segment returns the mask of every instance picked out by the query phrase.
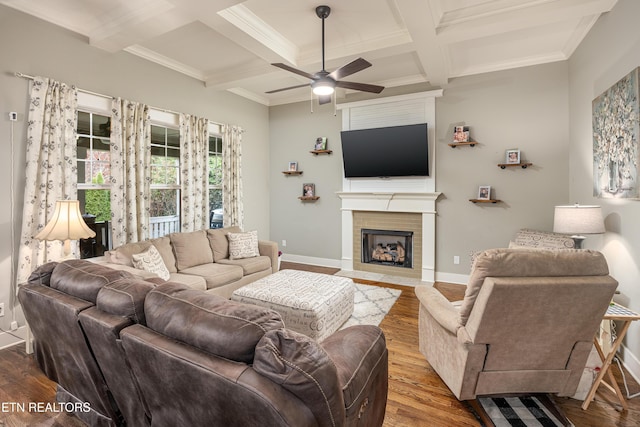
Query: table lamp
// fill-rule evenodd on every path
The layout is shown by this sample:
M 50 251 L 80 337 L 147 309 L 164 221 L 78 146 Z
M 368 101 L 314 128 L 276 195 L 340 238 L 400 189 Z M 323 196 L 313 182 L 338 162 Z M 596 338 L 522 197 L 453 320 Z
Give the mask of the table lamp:
M 70 252 L 70 240 L 75 240 L 93 237 L 97 234 L 88 227 L 82 218 L 79 207 L 79 201 L 75 200 L 58 200 L 56 204 L 52 218 L 47 224 L 35 237 L 36 239 L 49 241 L 60 240 L 64 242 L 64 259 L 69 258 Z
M 555 207 L 553 231 L 558 233 L 569 234 L 574 241 L 576 249 L 582 249 L 583 240 L 586 238 L 583 234 L 600 234 L 605 232 L 603 217 L 600 206 L 574 204 L 576 205 L 558 206 Z

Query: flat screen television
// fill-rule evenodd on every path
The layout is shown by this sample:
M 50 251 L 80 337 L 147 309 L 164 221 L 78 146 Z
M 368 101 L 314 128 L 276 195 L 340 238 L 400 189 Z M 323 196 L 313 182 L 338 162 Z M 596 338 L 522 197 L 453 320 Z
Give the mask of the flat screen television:
M 423 176 L 429 176 L 428 140 L 427 123 L 419 124 L 347 131 L 341 131 L 342 150 L 345 178 L 380 177 Z

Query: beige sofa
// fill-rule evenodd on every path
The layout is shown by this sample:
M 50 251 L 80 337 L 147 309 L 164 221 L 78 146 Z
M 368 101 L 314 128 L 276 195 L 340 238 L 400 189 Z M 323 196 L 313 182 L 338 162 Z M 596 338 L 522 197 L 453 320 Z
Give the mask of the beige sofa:
M 238 259 L 230 256 L 228 233 L 243 233 L 239 227 L 226 227 L 228 228 L 201 230 L 192 232 L 174 233 L 159 238 L 146 241 L 126 244 L 108 252 L 102 257 L 91 260 L 115 269 L 127 271 L 143 279 L 157 278 L 164 275 L 164 279 L 172 282 L 184 284 L 192 288 L 204 290 L 228 298 L 237 289 L 260 278 L 267 276 L 278 270 L 278 248 L 276 242 L 264 241 L 257 241 L 259 255 Z M 152 269 L 143 269 L 134 267 L 134 262 L 140 260 L 136 256 L 148 251 L 153 244 L 159 254 L 167 271 L 159 275 Z

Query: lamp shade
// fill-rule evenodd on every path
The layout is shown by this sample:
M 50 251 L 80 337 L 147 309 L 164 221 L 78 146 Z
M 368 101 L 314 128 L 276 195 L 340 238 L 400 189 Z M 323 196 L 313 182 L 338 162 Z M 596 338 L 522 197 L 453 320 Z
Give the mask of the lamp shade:
M 79 201 L 75 200 L 58 200 L 56 204 L 52 218 L 51 218 L 47 225 L 34 237 L 39 240 L 60 240 L 62 241 L 83 239 L 96 236 L 95 232 L 88 227 L 82 218 L 79 206 Z
M 554 216 L 554 226 L 553 231 L 558 233 L 579 235 L 584 234 L 598 234 L 605 233 L 604 222 L 600 206 L 586 205 L 577 205 L 556 206 Z

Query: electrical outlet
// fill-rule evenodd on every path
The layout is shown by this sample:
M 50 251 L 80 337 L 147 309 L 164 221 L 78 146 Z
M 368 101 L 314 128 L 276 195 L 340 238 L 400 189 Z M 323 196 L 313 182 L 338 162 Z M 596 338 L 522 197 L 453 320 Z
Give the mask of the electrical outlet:
M 283 239 L 282 242 L 282 247 L 286 247 L 287 243 L 286 240 Z
M 11 331 L 14 331 L 18 329 L 18 325 L 17 321 L 12 321 L 10 325 L 11 329 Z
M 5 315 L 4 310 L 4 303 L 0 303 L 0 317 L 4 316 Z
M 15 112 L 10 112 L 9 115 L 9 120 L 12 121 L 17 121 L 17 113 Z
M 453 259 L 453 263 L 457 265 L 458 264 L 460 264 L 460 257 L 458 256 L 454 256 Z

